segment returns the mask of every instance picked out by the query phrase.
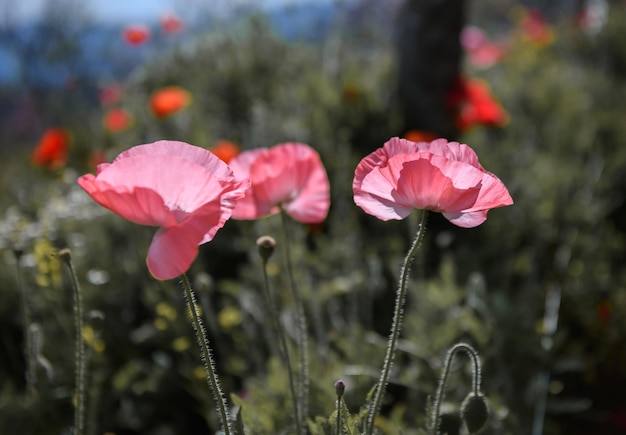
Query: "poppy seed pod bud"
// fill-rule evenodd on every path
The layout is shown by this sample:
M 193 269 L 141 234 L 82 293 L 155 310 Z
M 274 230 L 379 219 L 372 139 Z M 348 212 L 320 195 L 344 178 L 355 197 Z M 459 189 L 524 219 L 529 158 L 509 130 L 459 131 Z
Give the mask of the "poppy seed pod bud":
M 257 239 L 256 243 L 258 248 L 259 254 L 265 262 L 272 256 L 276 245 L 276 241 L 270 236 L 262 236 Z
M 481 393 L 476 394 L 474 393 L 470 393 L 463 402 L 461 406 L 461 416 L 466 425 L 468 430 L 471 434 L 478 433 L 486 423 L 489 416 L 489 411 L 486 399 Z
M 68 264 L 71 259 L 71 252 L 68 248 L 64 248 L 64 249 L 59 250 L 57 254 L 59 258 L 60 258 Z
M 339 399 L 342 397 L 345 391 L 345 382 L 342 380 L 337 380 L 334 385 L 335 387 L 336 394 Z

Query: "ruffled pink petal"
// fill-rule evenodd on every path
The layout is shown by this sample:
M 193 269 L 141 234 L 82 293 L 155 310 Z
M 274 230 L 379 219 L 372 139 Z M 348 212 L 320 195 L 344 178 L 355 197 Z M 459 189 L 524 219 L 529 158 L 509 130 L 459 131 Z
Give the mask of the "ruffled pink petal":
M 254 219 L 269 214 L 278 212 L 280 206 L 296 220 L 306 223 L 317 223 L 323 221 L 326 217 L 330 206 L 329 183 L 325 170 L 318 154 L 309 145 L 297 143 L 284 143 L 262 152 L 255 154 L 253 159 L 244 159 L 243 163 L 237 160 L 234 170 L 238 177 L 245 174 L 247 168 L 252 185 L 252 195 L 239 202 L 233 216 L 240 219 Z
M 164 203 L 175 215 L 178 222 L 187 214 L 206 203 L 218 198 L 222 190 L 222 185 L 234 180 L 232 174 L 227 178 L 221 179 L 196 162 L 175 156 L 168 156 L 161 154 L 147 155 L 128 156 L 123 159 L 117 159 L 109 166 L 98 174 L 97 178 L 98 182 L 105 182 L 119 190 L 133 191 L 138 188 L 147 188 L 157 193 L 162 199 Z M 205 156 L 209 155 L 218 160 L 215 156 L 205 150 Z M 230 170 L 224 173 L 229 174 Z
M 231 170 L 222 160 L 206 149 L 188 144 L 184 142 L 161 140 L 153 143 L 135 146 L 119 154 L 113 162 L 115 163 L 128 158 L 141 157 L 153 158 L 155 156 L 175 157 L 181 159 L 191 161 L 201 166 L 207 171 L 211 173 L 218 178 L 227 178 L 233 175 Z
M 369 214 L 373 215 L 382 220 L 402 219 L 409 215 L 414 207 L 412 204 L 401 203 L 394 197 L 393 193 L 397 187 L 397 181 L 399 178 L 402 167 L 397 165 L 371 166 L 372 160 L 368 157 L 374 157 L 373 161 L 381 157 L 379 152 L 377 156 L 370 155 L 359 164 L 355 173 L 355 181 L 353 182 L 354 200 L 356 204 Z
M 180 225 L 186 228 L 189 227 L 198 227 L 197 231 L 201 231 L 204 227 L 205 232 L 199 244 L 206 243 L 213 239 L 218 230 L 224 226 L 227 221 L 231 218 L 238 203 L 249 190 L 250 184 L 249 178 L 228 186 L 223 192 L 219 202 L 214 201 L 209 203 L 197 210 L 184 221 Z M 208 226 L 209 230 L 205 231 Z
M 514 203 L 506 187 L 499 178 L 489 172 L 485 172 L 483 175 L 482 187 L 478 198 L 474 206 L 469 211 L 488 209 L 511 205 Z
M 425 146 L 421 146 L 419 150 L 426 151 L 448 158 L 448 159 L 466 163 L 482 170 L 483 169 L 478 160 L 478 157 L 474 150 L 467 145 L 456 142 L 449 142 L 445 139 L 436 139 Z
M 236 179 L 239 180 L 249 179 L 250 175 L 250 169 L 253 163 L 259 155 L 268 151 L 265 147 L 257 149 L 245 151 L 234 157 L 229 163 L 229 165 L 233 172 Z M 255 219 L 260 216 L 257 209 L 257 204 L 254 196 L 252 184 L 249 184 L 244 196 L 237 201 L 236 206 L 231 216 L 236 219 L 249 220 Z
M 197 232 L 190 231 L 186 228 L 182 228 L 177 226 L 166 229 L 159 229 L 153 239 L 148 251 L 147 264 L 150 271 L 155 278 L 162 280 L 171 279 L 181 275 L 187 271 L 197 256 L 199 239 Z
M 165 205 L 161 197 L 154 191 L 148 188 L 131 188 L 130 190 L 125 186 L 114 186 L 93 176 L 92 174 L 87 174 L 80 177 L 77 182 L 97 203 L 130 221 L 138 224 L 152 226 L 169 226 L 175 224 L 175 219 L 171 212 Z
M 443 213 L 443 216 L 447 219 L 452 223 L 460 227 L 467 228 L 472 228 L 477 226 L 485 222 L 487 218 L 487 214 L 488 210 L 482 210 L 480 211 L 471 212 L 463 213 Z
M 389 162 L 389 166 L 397 165 L 402 167 L 394 196 L 398 202 L 418 208 L 432 210 L 438 212 L 459 212 L 469 208 L 474 204 L 479 194 L 482 177 L 482 172 L 470 165 L 450 160 L 441 156 L 424 153 L 405 156 L 424 156 L 415 160 L 403 161 L 402 155 L 392 158 Z
M 284 210 L 295 220 L 304 223 L 319 223 L 324 221 L 327 217 L 330 206 L 330 186 L 326 171 L 317 153 L 306 145 L 301 151 L 300 158 L 297 165 L 294 169 L 301 175 L 299 191 L 298 195 L 290 202 L 283 203 Z
M 483 175 L 482 171 L 468 164 L 447 159 L 439 155 L 434 155 L 427 152 L 420 152 L 411 154 L 399 154 L 389 159 L 384 167 L 375 167 L 354 191 L 355 202 L 367 212 L 383 220 L 396 219 L 403 219 L 415 208 L 454 213 L 462 211 L 473 206 L 478 198 Z

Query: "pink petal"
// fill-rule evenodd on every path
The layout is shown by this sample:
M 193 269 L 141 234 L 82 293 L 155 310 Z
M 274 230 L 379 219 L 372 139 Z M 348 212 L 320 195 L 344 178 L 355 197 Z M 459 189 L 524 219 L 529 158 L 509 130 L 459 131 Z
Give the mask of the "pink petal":
M 309 145 L 297 143 L 284 143 L 253 155 L 246 155 L 242 158 L 235 158 L 234 170 L 238 177 L 249 174 L 252 186 L 252 193 L 239 202 L 233 216 L 240 219 L 255 219 L 265 215 L 275 213 L 279 210 L 279 206 L 283 207 L 288 214 L 298 221 L 306 223 L 317 223 L 322 221 L 326 218 L 330 204 L 329 183 L 325 170 L 318 154 Z
M 487 218 L 487 214 L 488 210 L 479 211 L 464 213 L 443 213 L 443 216 L 447 219 L 452 223 L 460 227 L 467 228 L 472 228 L 477 226 L 483 223 Z
M 411 155 L 397 156 L 389 160 L 389 166 L 396 165 L 402 167 L 397 183 L 396 192 L 392 195 L 400 202 L 417 208 L 449 213 L 460 212 L 473 206 L 478 197 L 482 179 L 482 172 L 470 165 L 447 159 L 441 156 L 425 153 L 419 153 Z M 415 159 L 415 155 L 421 157 Z
M 232 176 L 232 171 L 223 161 L 206 149 L 188 144 L 184 142 L 163 140 L 152 143 L 135 146 L 123 152 L 117 156 L 113 163 L 129 158 L 136 157 L 147 157 L 151 159 L 155 156 L 175 157 L 186 160 L 192 161 L 201 166 L 207 171 L 211 173 L 218 178 L 227 178 Z
M 168 208 L 164 205 L 162 198 L 153 190 L 146 188 L 135 188 L 129 189 L 125 186 L 113 186 L 104 181 L 102 181 L 90 174 L 85 174 L 76 181 L 97 203 L 130 221 L 138 224 L 152 226 L 169 226 L 175 224 L 175 219 Z
M 240 180 L 249 179 L 250 175 L 250 169 L 253 163 L 259 155 L 268 151 L 265 147 L 257 149 L 245 151 L 234 157 L 228 164 L 234 173 L 235 179 Z M 245 192 L 245 196 L 238 200 L 234 211 L 232 217 L 236 219 L 243 219 L 247 220 L 256 219 L 259 215 L 253 191 L 253 187 L 251 183 Z
M 187 230 L 178 226 L 175 226 L 168 229 L 161 229 L 156 233 L 148 250 L 147 263 L 149 270 L 155 278 L 163 280 L 175 278 L 186 272 L 190 267 L 197 255 L 199 240 L 196 233 Z
M 377 155 L 370 155 L 359 164 L 355 173 L 355 181 L 353 182 L 354 200 L 356 204 L 369 214 L 384 220 L 396 219 L 397 220 L 402 219 L 409 215 L 414 207 L 410 204 L 399 203 L 393 195 L 394 190 L 397 188 L 397 181 L 400 175 L 399 173 L 402 168 L 396 165 L 379 167 L 372 165 L 372 161 L 376 161 L 380 157 L 380 153 Z M 368 157 L 374 157 L 371 161 Z
M 121 159 L 117 159 L 110 165 L 99 173 L 95 179 L 99 182 L 104 182 L 118 190 L 131 192 L 139 188 L 145 188 L 153 191 L 162 198 L 163 203 L 175 214 L 177 222 L 200 206 L 219 197 L 221 190 L 222 181 L 204 167 L 193 161 L 176 156 L 167 156 L 163 154 L 153 155 L 128 155 Z M 220 160 L 204 149 L 205 156 L 209 155 L 218 160 Z M 220 173 L 219 165 L 215 165 L 218 173 Z M 124 206 L 117 203 L 113 206 L 120 207 Z
M 415 208 L 444 212 L 459 212 L 474 205 L 478 197 L 483 176 L 482 171 L 470 165 L 426 152 L 409 154 L 399 154 L 389 159 L 384 167 L 376 167 L 362 179 L 360 186 L 356 184 L 354 191 L 355 203 L 369 213 L 383 220 L 396 219 L 403 219 Z M 357 167 L 357 173 L 364 169 Z
M 283 204 L 285 211 L 295 220 L 304 223 L 320 223 L 326 219 L 330 206 L 330 186 L 327 174 L 318 154 L 308 146 L 304 145 L 300 150 L 298 163 L 295 169 L 302 177 L 300 180 L 299 194 L 291 201 Z
M 489 172 L 485 172 L 483 175 L 482 187 L 478 198 L 474 206 L 469 211 L 489 209 L 494 208 L 511 205 L 514 203 L 506 187 L 499 178 Z

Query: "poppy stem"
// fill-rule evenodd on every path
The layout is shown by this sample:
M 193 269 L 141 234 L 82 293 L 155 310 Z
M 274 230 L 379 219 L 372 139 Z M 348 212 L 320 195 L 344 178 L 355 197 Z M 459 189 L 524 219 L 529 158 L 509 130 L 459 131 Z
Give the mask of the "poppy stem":
M 201 358 L 207 374 L 207 381 L 215 402 L 218 415 L 223 431 L 223 435 L 230 435 L 233 433 L 231 425 L 230 415 L 227 403 L 221 388 L 219 380 L 214 368 L 215 365 L 209 345 L 206 331 L 198 313 L 196 298 L 186 274 L 181 274 L 181 280 L 185 297 L 191 317 L 193 327 L 196 333 L 197 340 L 201 349 Z
M 75 418 L 73 435 L 82 435 L 84 431 L 85 399 L 85 373 L 86 369 L 85 358 L 85 347 L 83 337 L 83 316 L 82 295 L 75 269 L 71 260 L 71 253 L 69 249 L 63 249 L 57 253 L 66 265 L 70 273 L 74 292 L 73 304 L 74 310 L 75 332 L 75 358 L 76 362 L 75 375 Z
M 335 381 L 335 389 L 337 398 L 336 403 L 336 435 L 342 435 L 343 424 L 342 419 L 343 400 L 343 396 L 345 391 L 345 383 L 341 380 Z
M 470 345 L 463 343 L 456 343 L 448 352 L 444 364 L 444 370 L 440 379 L 433 408 L 433 411 L 430 422 L 432 435 L 437 435 L 439 430 L 440 420 L 440 412 L 446 384 L 452 361 L 457 352 L 461 350 L 465 352 L 472 360 L 473 366 L 472 389 L 473 394 L 478 396 L 480 392 L 481 372 L 478 354 Z
M 284 210 L 281 209 L 281 217 L 283 241 L 283 248 L 290 285 L 294 301 L 296 321 L 296 338 L 299 356 L 300 376 L 299 375 L 300 386 L 298 394 L 298 398 L 299 410 L 298 415 L 305 420 L 308 412 L 309 368 L 308 355 L 307 350 L 308 346 L 307 333 L 307 327 L 303 301 L 300 293 L 296 285 L 291 261 L 291 257 L 287 227 L 287 216 Z
M 32 399 L 36 393 L 35 385 L 36 381 L 36 359 L 34 355 L 33 336 L 31 328 L 32 320 L 31 311 L 27 294 L 23 281 L 21 265 L 21 259 L 24 252 L 20 249 L 14 249 L 14 253 L 16 261 L 18 286 L 22 297 L 22 320 L 25 343 L 24 351 L 26 360 L 26 396 L 27 400 Z
M 294 409 L 296 429 L 296 434 L 301 434 L 302 432 L 300 411 L 297 398 L 294 379 L 294 374 L 284 329 L 281 324 L 279 314 L 276 308 L 274 299 L 270 290 L 269 280 L 267 270 L 267 265 L 268 257 L 263 256 L 264 292 L 268 307 L 270 317 L 273 319 L 274 327 L 279 337 L 280 344 L 279 345 L 280 352 L 288 371 L 289 383 Z
M 368 435 L 373 435 L 375 420 L 380 408 L 387 384 L 392 365 L 394 360 L 398 341 L 402 325 L 404 307 L 406 300 L 407 290 L 407 286 L 410 270 L 410 266 L 421 243 L 424 237 L 425 231 L 425 227 L 428 213 L 427 210 L 420 210 L 420 221 L 416 236 L 405 258 L 401 271 L 401 276 L 396 298 L 394 313 L 391 330 L 383 366 L 379 380 L 369 410 L 366 427 Z

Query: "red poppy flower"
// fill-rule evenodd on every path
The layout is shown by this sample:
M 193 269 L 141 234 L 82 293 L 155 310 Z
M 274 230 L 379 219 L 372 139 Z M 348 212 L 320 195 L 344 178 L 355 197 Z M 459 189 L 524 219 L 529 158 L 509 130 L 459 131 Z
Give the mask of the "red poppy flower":
M 122 89 L 120 85 L 113 85 L 107 86 L 101 89 L 99 93 L 100 101 L 102 104 L 107 106 L 115 104 L 121 100 L 122 94 Z
M 468 228 L 478 226 L 487 219 L 487 213 L 490 209 L 513 204 L 513 201 L 503 183 L 494 175 L 484 170 L 480 164 L 474 151 L 467 145 L 440 139 L 430 142 L 413 142 L 398 138 L 392 138 L 380 148 L 363 159 L 356 168 L 353 184 L 354 199 L 356 204 L 366 212 L 382 220 L 403 219 L 415 208 L 440 212 L 451 222 L 458 226 Z
M 181 32 L 183 28 L 183 21 L 173 13 L 169 12 L 161 16 L 160 20 L 161 26 L 165 32 L 173 34 Z
M 130 116 L 127 111 L 121 108 L 110 109 L 104 116 L 103 122 L 105 129 L 112 133 L 116 133 L 125 130 L 131 126 L 132 120 Z
M 132 25 L 128 25 L 122 29 L 122 36 L 125 42 L 129 45 L 134 46 L 138 46 L 143 44 L 149 40 L 151 36 L 150 28 L 145 25 L 141 24 L 136 24 Z
M 428 131 L 416 130 L 409 130 L 404 136 L 404 138 L 410 141 L 415 142 L 428 142 L 434 140 L 438 138 L 434 133 Z
M 302 223 L 320 223 L 326 218 L 330 205 L 330 187 L 325 169 L 317 152 L 308 145 L 300 143 L 283 143 L 268 149 L 262 148 L 243 152 L 231 160 L 229 164 L 238 179 L 249 178 L 251 183 L 245 197 L 239 201 L 233 215 L 234 219 L 254 219 L 279 212 L 281 208 L 294 219 Z
M 169 141 L 159 141 L 154 143 L 136 146 L 122 153 L 111 164 L 105 163 L 97 166 L 97 175 L 85 174 L 76 181 L 97 203 L 134 223 L 159 227 L 148 250 L 147 262 L 150 272 L 158 279 L 171 279 L 187 271 L 198 253 L 198 246 L 211 240 L 230 217 L 237 201 L 244 193 L 249 181 L 236 181 L 230 168 L 208 150 L 181 142 Z
M 456 114 L 456 120 L 457 128 L 461 131 L 466 131 L 477 125 L 483 125 L 491 127 L 500 127 L 504 125 L 508 122 L 508 115 L 497 100 L 492 95 L 488 84 L 482 80 L 476 79 L 468 79 L 461 77 L 455 86 L 448 94 L 448 104 Z
M 170 86 L 159 89 L 152 94 L 150 101 L 150 109 L 154 116 L 158 118 L 164 118 L 175 114 L 187 107 L 191 101 L 191 94 L 186 90 L 178 86 Z
M 214 154 L 226 163 L 228 163 L 236 156 L 241 152 L 239 146 L 234 143 L 227 140 L 220 140 L 210 149 Z
M 57 169 L 66 165 L 68 157 L 68 151 L 70 144 L 70 135 L 65 129 L 57 128 L 49 128 L 42 136 L 37 146 L 32 154 L 32 159 L 35 164 L 50 169 Z
M 522 39 L 538 47 L 542 47 L 551 44 L 554 40 L 554 34 L 546 23 L 542 14 L 536 10 L 531 9 L 524 12 L 518 26 L 521 32 Z

